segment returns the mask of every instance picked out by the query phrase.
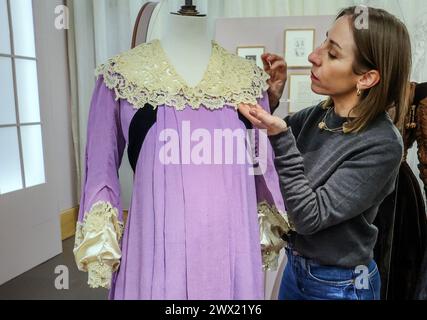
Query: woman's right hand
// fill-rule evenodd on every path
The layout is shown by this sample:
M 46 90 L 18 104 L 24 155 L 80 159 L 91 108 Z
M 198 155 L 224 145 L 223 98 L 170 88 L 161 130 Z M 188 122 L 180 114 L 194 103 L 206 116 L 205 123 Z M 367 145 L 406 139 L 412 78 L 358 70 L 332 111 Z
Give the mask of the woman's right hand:
M 261 56 L 263 63 L 265 72 L 270 75 L 270 79 L 268 80 L 269 88 L 268 92 L 271 112 L 272 114 L 277 109 L 285 87 L 287 79 L 287 65 L 283 57 L 278 55 L 269 53 L 266 53 Z

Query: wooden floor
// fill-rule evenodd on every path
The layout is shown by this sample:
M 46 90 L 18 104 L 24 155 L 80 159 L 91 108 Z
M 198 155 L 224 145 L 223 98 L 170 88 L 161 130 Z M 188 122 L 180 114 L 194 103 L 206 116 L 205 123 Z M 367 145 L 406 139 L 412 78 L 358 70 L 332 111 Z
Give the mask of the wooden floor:
M 63 253 L 41 265 L 0 286 L 0 300 L 96 300 L 106 300 L 108 296 L 108 290 L 104 289 L 90 289 L 87 284 L 87 274 L 79 271 L 76 266 L 72 252 L 74 243 L 74 237 L 63 241 Z M 55 273 L 55 268 L 60 265 L 68 267 L 69 273 L 69 290 L 59 290 L 55 288 L 55 280 L 59 275 Z

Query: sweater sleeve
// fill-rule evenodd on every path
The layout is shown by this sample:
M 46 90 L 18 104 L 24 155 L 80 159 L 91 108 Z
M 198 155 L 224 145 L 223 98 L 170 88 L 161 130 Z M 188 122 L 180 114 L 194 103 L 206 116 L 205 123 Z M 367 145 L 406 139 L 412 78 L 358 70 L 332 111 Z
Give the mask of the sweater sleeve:
M 275 154 L 275 166 L 279 176 L 281 192 L 287 206 L 289 218 L 298 233 L 302 235 L 312 235 L 318 232 L 351 219 L 357 216 L 380 201 L 393 191 L 395 181 L 404 150 L 398 140 L 366 141 L 358 152 L 354 152 L 352 157 L 344 161 L 323 185 L 313 189 L 304 173 L 304 166 L 303 159 L 296 145 L 295 138 L 290 127 L 287 132 L 274 136 L 270 138 Z

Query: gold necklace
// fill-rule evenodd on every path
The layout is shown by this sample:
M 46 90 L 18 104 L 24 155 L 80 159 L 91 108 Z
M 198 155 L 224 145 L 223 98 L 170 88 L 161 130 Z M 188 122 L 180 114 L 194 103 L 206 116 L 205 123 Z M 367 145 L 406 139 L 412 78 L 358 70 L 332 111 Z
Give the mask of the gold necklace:
M 343 132 L 344 132 L 344 127 L 347 123 L 348 122 L 344 122 L 342 126 L 337 128 L 331 129 L 327 126 L 326 121 L 327 118 L 331 111 L 334 110 L 334 107 L 330 107 L 326 113 L 323 119 L 319 124 L 318 126 L 320 130 L 322 130 L 334 133 Z

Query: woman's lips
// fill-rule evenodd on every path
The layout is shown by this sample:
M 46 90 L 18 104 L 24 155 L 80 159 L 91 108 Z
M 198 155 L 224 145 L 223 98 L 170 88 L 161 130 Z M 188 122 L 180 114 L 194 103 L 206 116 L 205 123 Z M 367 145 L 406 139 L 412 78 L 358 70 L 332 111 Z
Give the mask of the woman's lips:
M 315 76 L 313 72 L 311 72 L 311 79 L 315 81 L 319 81 L 319 79 Z

